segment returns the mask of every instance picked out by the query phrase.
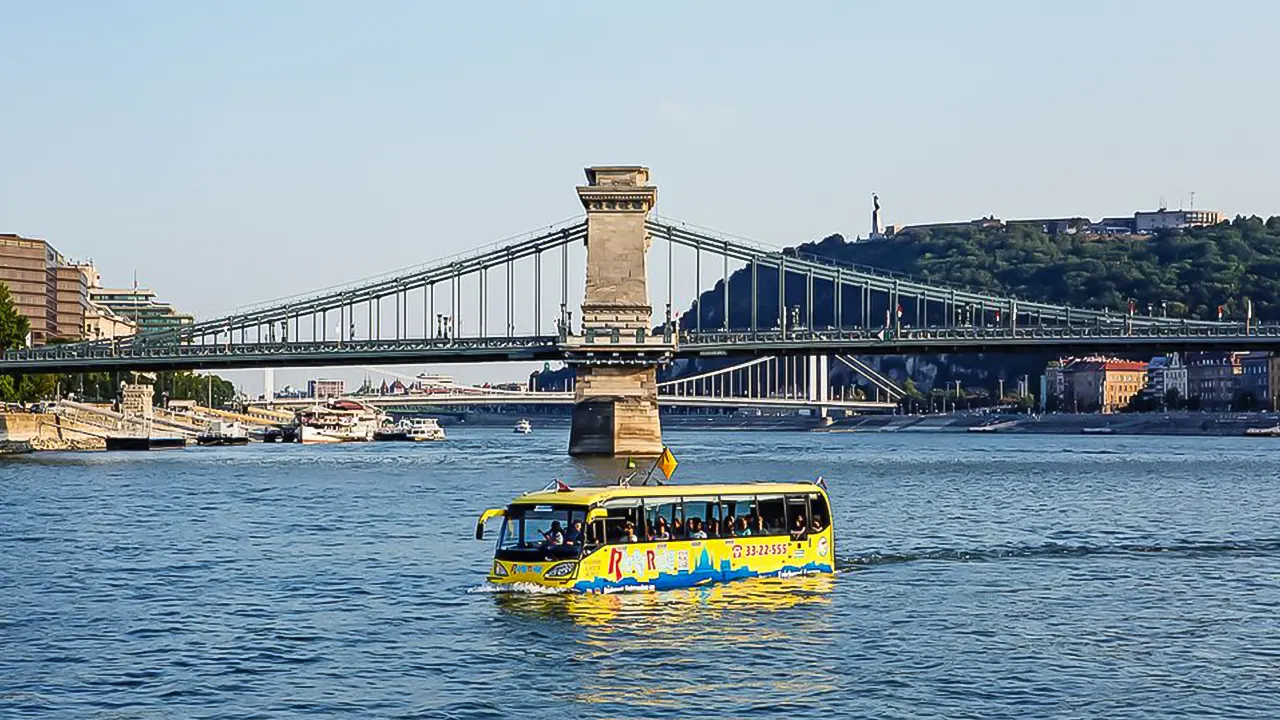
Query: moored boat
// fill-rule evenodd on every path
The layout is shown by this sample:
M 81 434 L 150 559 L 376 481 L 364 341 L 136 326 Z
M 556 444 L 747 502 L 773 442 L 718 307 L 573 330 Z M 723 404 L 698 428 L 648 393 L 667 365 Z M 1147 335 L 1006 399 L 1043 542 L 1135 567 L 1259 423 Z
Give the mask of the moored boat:
M 196 438 L 197 444 L 201 446 L 237 446 L 249 444 L 249 437 L 247 431 L 237 422 L 212 421 L 208 423 L 202 432 Z
M 187 442 L 185 438 L 179 437 L 149 437 L 127 436 L 110 436 L 105 438 L 105 449 L 111 451 L 142 451 L 185 448 Z
M 526 419 L 523 418 L 518 420 L 514 427 L 513 432 L 517 434 L 531 434 L 532 430 L 531 423 Z
M 408 432 L 409 440 L 418 442 L 425 441 L 442 441 L 446 439 L 445 432 L 436 419 L 432 418 L 414 418 L 409 421 Z
M 340 401 L 324 406 L 319 406 L 299 412 L 297 416 L 298 438 L 302 444 L 321 444 L 372 441 L 379 424 L 379 417 L 376 413 L 355 403 Z
M 1264 428 L 1246 428 L 1243 435 L 1250 436 L 1275 437 L 1280 437 L 1280 424 L 1279 426 Z
M 433 418 L 413 418 L 399 421 L 398 423 L 384 425 L 374 433 L 373 440 L 378 441 L 402 442 L 439 441 L 445 439 L 444 431 Z

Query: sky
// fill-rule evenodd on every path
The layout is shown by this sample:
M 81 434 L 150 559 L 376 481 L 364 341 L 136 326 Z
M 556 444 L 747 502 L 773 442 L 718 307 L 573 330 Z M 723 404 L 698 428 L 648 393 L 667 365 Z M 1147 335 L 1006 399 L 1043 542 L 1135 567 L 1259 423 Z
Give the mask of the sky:
M 903 224 L 995 216 L 1122 215 L 1165 204 L 1219 209 L 1229 214 L 1280 214 L 1280 143 L 1277 134 L 1280 3 L 1231 1 L 929 2 L 469 2 L 101 2 L 0 0 L 5 59 L 0 65 L 0 231 L 46 238 L 68 257 L 94 260 L 108 285 L 138 282 L 199 317 L 441 258 L 581 213 L 574 190 L 588 164 L 642 164 L 651 168 L 662 215 L 780 245 L 868 231 L 871 193 L 879 193 L 885 222 Z M 456 372 L 460 377 L 506 379 L 525 375 L 527 367 L 493 366 Z M 294 383 L 315 370 L 276 374 Z

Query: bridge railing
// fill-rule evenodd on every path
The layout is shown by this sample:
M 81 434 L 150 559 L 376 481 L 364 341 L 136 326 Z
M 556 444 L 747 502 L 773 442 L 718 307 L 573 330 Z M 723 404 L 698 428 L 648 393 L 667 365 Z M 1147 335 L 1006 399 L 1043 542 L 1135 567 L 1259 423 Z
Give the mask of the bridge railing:
M 945 328 L 815 329 L 707 331 L 681 333 L 680 345 L 754 343 L 802 344 L 808 342 L 865 341 L 899 342 L 907 340 L 1089 339 L 1152 338 L 1182 339 L 1187 338 L 1223 338 L 1280 337 L 1280 325 L 1255 326 L 1246 328 L 1244 324 L 1221 326 L 1152 326 L 1126 327 L 1120 323 L 1112 325 L 1061 327 L 967 327 Z
M 222 343 L 191 344 L 187 343 L 154 344 L 127 344 L 116 346 L 101 343 L 60 345 L 4 351 L 3 361 L 61 361 L 103 359 L 178 359 L 217 356 L 276 355 L 284 357 L 295 355 L 375 353 L 382 352 L 411 352 L 417 350 L 462 351 L 473 349 L 493 350 L 559 347 L 560 339 L 554 336 L 519 336 L 521 337 L 442 338 L 383 340 Z

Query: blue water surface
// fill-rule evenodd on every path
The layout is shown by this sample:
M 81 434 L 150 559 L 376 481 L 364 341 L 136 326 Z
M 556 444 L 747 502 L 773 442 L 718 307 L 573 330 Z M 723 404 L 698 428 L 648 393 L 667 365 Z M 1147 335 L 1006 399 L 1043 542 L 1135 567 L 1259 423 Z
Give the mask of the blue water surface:
M 40 454 L 0 461 L 0 717 L 282 718 L 308 715 L 413 718 L 939 717 L 1276 718 L 1280 714 L 1280 445 L 1270 439 L 674 431 L 666 437 L 680 459 L 677 481 L 828 478 L 834 500 L 840 573 L 834 577 L 750 581 L 694 590 L 599 597 L 494 592 L 482 582 L 493 546 L 472 539 L 475 516 L 555 477 L 582 484 L 598 471 L 564 456 L 565 429 L 539 428 L 530 437 L 499 430 L 452 428 L 447 443 L 214 448 L 152 453 Z

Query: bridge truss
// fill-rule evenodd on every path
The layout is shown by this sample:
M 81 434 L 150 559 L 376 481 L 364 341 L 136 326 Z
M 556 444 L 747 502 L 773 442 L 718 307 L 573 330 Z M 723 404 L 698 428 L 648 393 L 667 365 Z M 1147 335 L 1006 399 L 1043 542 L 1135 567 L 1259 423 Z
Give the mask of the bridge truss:
M 666 295 L 665 311 L 655 312 L 654 329 L 632 337 L 614 333 L 584 335 L 574 331 L 574 308 L 581 295 L 586 220 L 577 218 L 460 255 L 351 284 L 244 308 L 172 331 L 148 333 L 121 339 L 8 351 L 0 359 L 0 373 L 242 368 L 561 360 L 586 354 L 598 360 L 621 348 L 653 350 L 649 358 L 1017 351 L 1055 349 L 1060 352 L 1186 349 L 1270 349 L 1280 345 L 1280 327 L 1156 317 L 1042 303 L 937 284 L 770 247 L 660 217 L 646 223 L 654 245 L 649 254 L 650 296 Z M 693 310 L 681 319 L 676 303 L 683 302 Z

